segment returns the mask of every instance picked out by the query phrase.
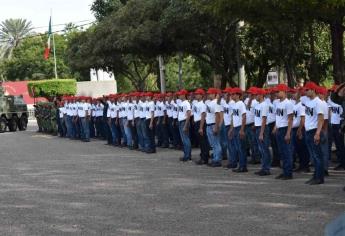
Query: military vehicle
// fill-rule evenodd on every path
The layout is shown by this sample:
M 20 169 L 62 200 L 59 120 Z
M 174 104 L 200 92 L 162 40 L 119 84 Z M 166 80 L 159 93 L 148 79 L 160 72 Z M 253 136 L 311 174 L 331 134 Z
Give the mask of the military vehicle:
M 22 96 L 8 96 L 4 94 L 4 90 L 2 86 L 0 84 L 0 133 L 4 132 L 8 129 L 9 131 L 14 132 L 18 129 L 22 131 L 27 129 L 28 117 L 28 112 L 27 105 L 26 105 Z

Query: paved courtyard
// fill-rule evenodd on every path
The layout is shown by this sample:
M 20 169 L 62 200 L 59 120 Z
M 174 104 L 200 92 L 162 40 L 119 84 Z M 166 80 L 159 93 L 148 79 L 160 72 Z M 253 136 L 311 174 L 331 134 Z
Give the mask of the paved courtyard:
M 326 224 L 345 211 L 345 192 L 341 191 L 345 183 L 345 172 L 331 172 L 324 185 L 318 186 L 311 186 L 303 184 L 312 174 L 297 174 L 294 180 L 284 181 L 274 180 L 274 176 L 280 172 L 277 168 L 273 170 L 273 176 L 258 177 L 253 174 L 260 166 L 249 166 L 249 173 L 236 174 L 222 168 L 211 168 L 177 161 L 181 153 L 173 150 L 159 149 L 157 154 L 149 155 L 134 151 L 104 145 L 104 141 L 95 141 L 84 143 L 41 134 L 34 132 L 35 127 L 31 126 L 27 132 L 5 133 L 0 135 L 0 235 L 143 235 L 154 236 L 173 235 L 180 236 L 195 235 L 199 236 L 228 235 L 273 235 L 322 235 Z M 194 149 L 194 159 L 199 153 Z

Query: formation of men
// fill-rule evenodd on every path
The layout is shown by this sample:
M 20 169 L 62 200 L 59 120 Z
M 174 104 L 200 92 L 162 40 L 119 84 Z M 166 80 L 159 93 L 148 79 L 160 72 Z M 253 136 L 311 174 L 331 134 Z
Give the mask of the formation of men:
M 194 162 L 199 165 L 208 165 L 212 167 L 222 167 L 222 159 L 227 159 L 228 163 L 226 167 L 236 173 L 248 172 L 247 165 L 249 155 L 252 163 L 257 164 L 261 163 L 261 169 L 254 173 L 259 176 L 271 175 L 271 167 L 281 165 L 282 173 L 275 179 L 288 180 L 293 179 L 293 172 L 310 172 L 310 166 L 314 165 L 314 175 L 306 184 L 323 184 L 328 172 L 332 144 L 335 143 L 338 165 L 334 170 L 345 170 L 344 132 L 341 127 L 343 120 L 343 108 L 339 105 L 333 103 L 329 97 L 329 90 L 309 81 L 304 87 L 293 89 L 283 84 L 267 89 L 252 87 L 245 92 L 238 88 L 227 88 L 223 91 L 211 87 L 207 91 L 200 89 L 190 92 L 183 90 L 173 93 L 160 94 L 149 92 L 134 92 L 126 94 L 117 94 L 95 99 L 88 97 L 63 97 L 62 101 L 58 103 L 59 109 L 58 115 L 59 133 L 63 137 L 89 142 L 91 138 L 101 138 L 106 139 L 109 145 L 119 146 L 148 153 L 153 153 L 157 151 L 156 147 L 182 149 L 184 154 L 179 161 L 186 162 L 192 160 L 192 146 L 198 146 L 200 150 L 200 159 Z M 294 167 L 298 161 L 298 168 Z

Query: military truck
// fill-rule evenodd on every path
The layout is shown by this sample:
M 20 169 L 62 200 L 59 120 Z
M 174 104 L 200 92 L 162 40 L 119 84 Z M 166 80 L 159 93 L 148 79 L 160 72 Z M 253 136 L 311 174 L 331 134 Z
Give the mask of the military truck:
M 28 111 L 27 106 L 24 101 L 23 96 L 8 96 L 4 95 L 4 90 L 2 86 L 0 84 L 0 133 L 5 132 L 8 128 L 8 131 L 15 132 L 18 128 L 21 132 L 22 131 L 27 129 L 28 117 Z

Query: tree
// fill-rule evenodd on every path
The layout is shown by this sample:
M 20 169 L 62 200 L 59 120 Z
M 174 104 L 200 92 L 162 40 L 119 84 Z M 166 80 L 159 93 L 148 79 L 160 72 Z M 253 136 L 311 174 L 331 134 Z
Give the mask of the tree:
M 12 58 L 5 60 L 1 63 L 1 69 L 2 73 L 6 80 L 14 81 L 19 80 L 32 80 L 49 79 L 54 78 L 54 61 L 52 56 L 47 60 L 43 59 L 44 47 L 45 43 L 47 40 L 46 36 L 36 36 L 34 37 L 28 37 L 22 40 L 20 45 L 13 50 L 13 54 Z M 55 35 L 56 56 L 57 62 L 57 66 L 58 74 L 59 78 L 74 78 L 69 68 L 66 63 L 67 59 L 65 51 L 67 46 L 64 36 L 60 35 Z
M 263 2 L 259 0 L 246 1 L 236 0 L 229 1 L 225 0 L 218 0 L 212 1 L 202 0 L 198 1 L 194 0 L 203 11 L 211 12 L 218 17 L 226 18 L 233 17 L 234 15 L 253 24 L 263 24 L 266 26 L 277 23 L 289 24 L 293 26 L 297 26 L 300 24 L 304 24 L 310 29 L 311 25 L 316 21 L 325 23 L 329 25 L 330 30 L 332 50 L 333 77 L 335 82 L 338 83 L 345 80 L 344 49 L 343 40 L 344 28 L 343 24 L 345 13 L 345 1 L 342 0 L 338 1 L 328 0 L 323 1 L 303 0 L 304 1 L 296 0 L 283 1 L 275 0 L 270 0 Z M 288 49 L 291 45 L 284 45 Z M 312 43 L 313 39 L 309 41 Z
M 32 26 L 31 21 L 28 21 L 24 19 L 10 19 L 3 21 L 0 25 L 0 59 L 3 58 L 8 59 L 6 58 L 11 58 L 13 50 L 18 47 L 22 39 L 26 36 L 30 34 L 32 30 Z

